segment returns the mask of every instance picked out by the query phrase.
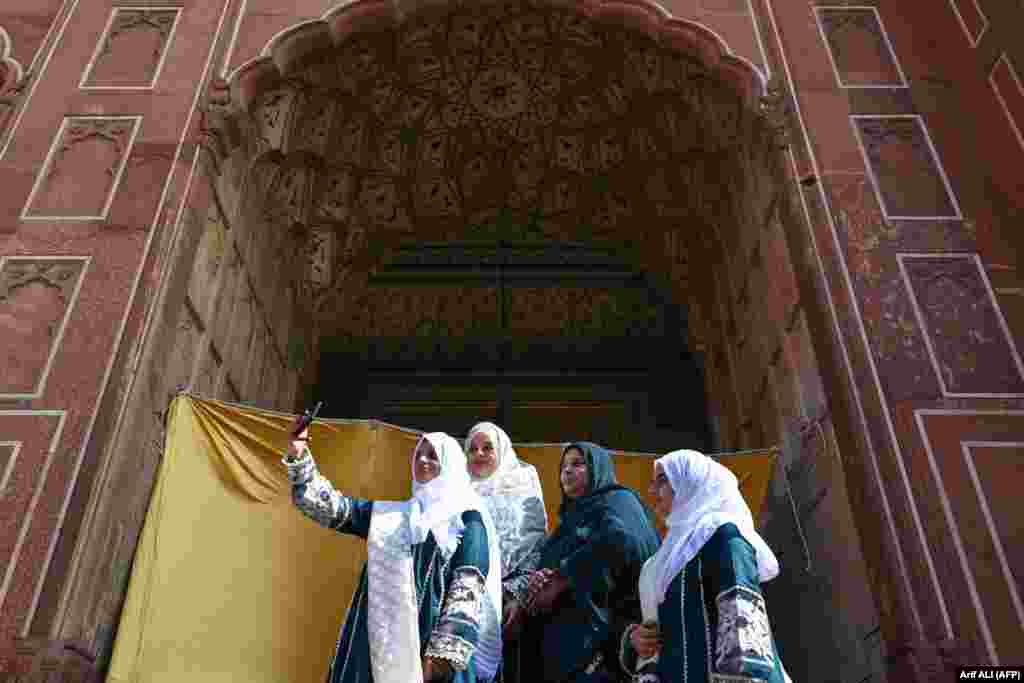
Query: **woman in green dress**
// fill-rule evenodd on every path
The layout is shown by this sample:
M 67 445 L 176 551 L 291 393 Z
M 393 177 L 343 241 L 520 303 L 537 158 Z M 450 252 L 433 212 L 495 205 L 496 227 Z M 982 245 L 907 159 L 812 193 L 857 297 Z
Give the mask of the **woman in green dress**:
M 425 434 L 417 444 L 412 457 L 413 498 L 399 502 L 366 500 L 342 495 L 318 472 L 303 433 L 293 444 L 285 461 L 292 486 L 292 502 L 307 516 L 328 528 L 367 539 L 368 558 L 352 601 L 328 672 L 328 683 L 414 683 L 432 681 L 479 683 L 493 680 L 501 660 L 500 614 L 501 610 L 500 556 L 493 523 L 485 506 L 470 484 L 465 457 L 455 439 L 443 433 Z
M 559 512 L 560 525 L 541 549 L 540 570 L 531 582 L 528 609 L 530 613 L 522 630 L 524 651 L 534 654 L 519 679 L 530 683 L 601 682 L 616 681 L 621 677 L 617 660 L 619 639 L 624 628 L 639 617 L 640 607 L 635 584 L 643 563 L 657 551 L 658 539 L 653 523 L 637 492 L 617 483 L 611 453 L 596 444 L 576 441 L 562 451 L 560 481 L 563 497 Z
M 655 474 L 649 490 L 655 502 L 655 512 L 666 520 L 668 532 L 657 554 L 645 563 L 638 582 L 643 615 L 642 623 L 632 624 L 623 634 L 619 661 L 638 683 L 709 683 L 752 681 L 779 683 L 788 681 L 773 640 L 761 584 L 780 573 L 777 558 L 754 528 L 753 517 L 739 490 L 737 478 L 725 467 L 697 451 L 679 450 L 655 460 Z

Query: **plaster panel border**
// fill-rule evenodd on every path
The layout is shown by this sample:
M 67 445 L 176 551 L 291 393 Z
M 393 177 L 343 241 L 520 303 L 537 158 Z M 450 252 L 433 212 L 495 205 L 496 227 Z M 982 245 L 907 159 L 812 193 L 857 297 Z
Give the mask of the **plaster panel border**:
M 1024 85 L 1006 52 L 1002 52 L 993 64 L 987 79 L 998 101 L 1006 116 L 1010 126 L 1023 150 L 1024 150 L 1024 131 L 1011 112 L 1004 96 L 994 78 L 995 72 L 1001 63 L 1004 63 L 1022 98 L 1024 98 Z
M 890 408 L 883 391 L 877 366 L 868 338 L 844 252 L 841 246 L 830 202 L 821 182 L 816 184 L 830 230 L 836 255 L 850 299 L 859 334 L 871 372 L 874 385 L 885 419 L 889 439 L 915 528 L 917 532 L 948 638 L 955 638 L 944 592 L 938 578 L 931 549 L 927 541 L 894 426 Z M 872 442 L 856 374 L 853 369 L 833 298 L 827 284 L 827 275 L 819 248 L 813 234 L 813 220 L 808 225 L 813 247 L 823 279 L 833 322 L 833 328 L 841 350 L 861 421 L 867 435 L 866 441 L 883 502 L 888 500 L 878 465 L 878 455 Z M 917 631 L 924 632 L 923 621 L 915 599 L 916 594 L 910 581 L 902 548 L 896 543 L 896 549 L 908 594 L 910 607 Z M 794 95 L 793 102 L 805 147 L 815 176 L 821 177 L 821 170 L 806 125 L 798 97 Z M 771 0 L 764 0 L 767 8 L 790 90 L 795 93 L 794 81 Z M 893 540 L 897 539 L 891 509 L 886 505 L 887 519 Z M 796 161 L 790 148 L 790 158 L 796 172 Z
M 975 254 L 955 252 L 943 253 L 897 253 L 897 260 L 902 278 L 923 336 L 930 361 L 938 380 L 942 395 L 949 398 L 1017 398 L 1024 397 L 1024 392 L 990 393 L 969 393 L 949 391 L 934 346 L 928 327 L 904 262 L 911 259 L 925 260 L 930 259 L 964 259 L 973 263 L 979 272 L 996 315 L 1001 330 L 1006 340 L 1018 374 L 1024 381 L 1024 364 L 997 300 L 979 255 Z
M 21 417 L 58 417 L 57 423 L 53 431 L 41 471 L 24 517 L 21 521 L 17 538 L 5 573 L 0 586 L 0 608 L 2 608 L 10 588 L 19 559 L 33 519 L 35 510 L 44 490 L 49 471 L 53 463 L 66 421 L 67 411 L 63 410 L 0 410 L 0 416 Z
M 50 37 L 56 23 L 52 24 L 31 63 L 27 73 L 36 74 L 30 88 L 18 110 L 15 120 L 11 126 L 3 145 L 0 149 L 0 160 L 4 159 L 15 136 L 17 129 L 27 110 L 33 95 L 39 84 L 43 80 L 42 75 L 45 71 L 56 50 L 57 45 L 61 43 L 63 36 L 78 5 L 80 0 L 66 0 L 62 10 L 66 9 L 64 20 L 56 38 L 49 46 L 49 51 L 38 73 L 35 72 L 36 62 Z M 71 2 L 68 8 L 67 2 Z
M 56 334 L 52 342 L 43 370 L 38 379 L 35 388 L 29 393 L 0 393 L 0 400 L 27 400 L 38 399 L 42 397 L 57 354 L 61 345 L 73 311 L 76 305 L 85 280 L 86 273 L 92 260 L 92 256 L 1 256 L 0 261 L 0 273 L 9 261 L 78 261 L 82 263 L 82 267 L 78 275 L 78 279 L 73 289 L 71 297 L 64 311 Z
M 107 116 L 91 115 L 65 115 L 57 132 L 52 141 L 44 162 L 36 176 L 32 189 L 21 213 L 20 221 L 59 221 L 63 222 L 82 221 L 102 221 L 107 219 L 125 169 L 134 146 L 135 141 L 141 127 L 142 115 Z M 29 213 L 33 202 L 44 180 L 51 170 L 57 148 L 71 120 L 80 121 L 86 120 L 105 121 L 133 121 L 132 129 L 123 154 L 119 162 L 101 212 L 99 215 L 68 216 L 41 215 Z
M 957 0 L 949 0 L 952 9 L 972 48 L 977 48 L 983 36 L 986 32 L 990 25 L 987 17 L 982 10 L 978 0 L 971 0 L 973 3 L 978 14 L 982 19 L 983 25 L 977 36 L 972 35 L 963 17 L 957 4 Z
M 224 0 L 224 6 L 209 45 L 209 51 L 204 68 L 196 84 L 195 93 L 178 142 L 146 239 L 113 347 L 116 351 L 122 342 L 133 305 L 141 283 L 144 267 L 149 255 L 158 222 L 163 214 L 164 208 L 192 121 L 204 90 L 203 86 L 212 66 L 231 0 Z M 98 417 L 102 400 L 97 399 L 87 425 L 58 517 L 57 529 L 62 528 L 81 469 L 84 457 Z M 51 637 L 57 638 L 67 615 L 67 605 L 80 568 L 81 553 L 76 550 L 73 555 L 67 576 L 61 589 L 58 604 L 58 616 L 54 621 L 50 633 Z M 59 536 L 56 532 L 52 535 L 23 631 L 27 633 L 38 606 L 46 576 L 52 561 Z M 103 397 L 108 389 L 116 357 L 116 352 L 110 355 L 100 386 L 99 397 Z M 96 514 L 97 492 L 94 486 L 83 521 L 83 528 L 88 528 Z M 108 470 L 109 460 L 104 452 L 104 462 L 97 481 L 101 481 Z M 124 396 L 130 395 L 137 375 L 134 371 Z M 191 180 L 198 166 L 194 161 L 189 174 Z M 117 429 L 119 431 L 124 407 L 122 403 Z M 199 154 L 198 146 L 193 153 Z M 114 443 L 113 437 L 107 445 Z
M 7 446 L 12 447 L 11 457 L 3 471 L 0 475 L 0 501 L 4 497 L 9 479 L 12 473 L 23 443 L 19 441 L 0 441 L 0 447 Z
M 914 418 L 923 443 L 932 475 L 938 490 L 941 505 L 946 521 L 950 528 L 955 550 L 966 580 L 972 603 L 976 611 L 988 655 L 993 665 L 998 666 L 999 660 L 992 635 L 980 597 L 975 580 L 964 550 L 961 536 L 943 480 L 941 476 L 924 421 L 925 416 L 954 415 L 964 416 L 969 415 L 1017 415 L 1024 416 L 1024 411 L 987 411 L 918 409 L 914 411 Z
M 815 18 L 817 26 L 828 55 L 839 89 L 904 89 L 909 87 L 906 77 L 877 7 L 864 5 L 839 6 L 835 5 L 824 5 L 814 7 Z M 844 83 L 822 23 L 821 14 L 822 10 L 837 10 L 841 11 L 858 10 L 869 10 L 873 12 L 882 34 L 883 40 L 899 76 L 899 83 L 870 83 L 851 85 Z
M 888 220 L 962 220 L 963 216 L 958 202 L 938 153 L 934 145 L 929 131 L 921 115 L 915 114 L 894 114 L 890 115 L 868 114 L 852 114 L 849 118 L 870 179 L 884 217 Z M 888 212 L 880 184 L 876 176 L 856 121 L 862 120 L 905 119 L 915 119 L 924 135 L 932 160 L 939 173 L 949 200 L 954 209 L 954 215 L 939 215 L 935 216 L 921 215 L 893 215 Z
M 989 531 L 994 545 L 999 562 L 1008 586 L 1011 598 L 1020 626 L 1024 631 L 1024 610 L 1014 576 L 1007 560 L 1003 546 L 996 529 L 988 503 L 988 497 L 983 488 L 974 465 L 974 458 L 971 452 L 971 448 L 1024 448 L 1024 442 L 982 441 L 961 441 L 961 450 L 979 501 Z
M 95 48 L 92 56 L 84 69 L 78 85 L 79 89 L 89 91 L 141 91 L 154 90 L 157 82 L 161 74 L 171 48 L 184 8 L 180 6 L 169 6 L 153 5 L 151 6 L 119 6 L 113 7 Z M 175 18 L 162 49 L 156 67 L 148 85 L 123 86 L 97 85 L 86 85 L 90 76 L 104 49 L 117 16 L 122 11 L 139 11 L 143 12 L 164 11 L 175 11 Z

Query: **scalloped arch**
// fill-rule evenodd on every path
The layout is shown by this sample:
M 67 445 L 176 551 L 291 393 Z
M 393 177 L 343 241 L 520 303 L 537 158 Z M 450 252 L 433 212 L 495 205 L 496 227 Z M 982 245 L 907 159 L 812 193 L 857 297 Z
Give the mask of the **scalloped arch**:
M 456 6 L 452 0 L 423 0 L 413 3 L 408 0 L 348 0 L 326 11 L 320 19 L 298 23 L 283 30 L 271 38 L 261 51 L 260 56 L 237 67 L 227 77 L 232 107 L 249 113 L 261 94 L 358 33 L 396 28 L 415 16 Z M 674 17 L 664 6 L 653 0 L 535 0 L 535 6 L 574 10 L 582 15 L 602 23 L 614 24 L 641 32 L 660 45 L 696 58 L 722 81 L 731 85 L 746 104 L 753 110 L 766 91 L 766 80 L 758 68 L 744 58 L 733 53 L 721 36 L 703 24 Z

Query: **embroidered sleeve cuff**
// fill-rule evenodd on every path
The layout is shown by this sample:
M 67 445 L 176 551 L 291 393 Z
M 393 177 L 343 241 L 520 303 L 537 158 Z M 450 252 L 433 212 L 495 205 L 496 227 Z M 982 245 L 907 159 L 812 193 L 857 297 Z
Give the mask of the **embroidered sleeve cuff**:
M 287 456 L 281 460 L 286 467 L 288 479 L 293 485 L 307 482 L 314 478 L 317 472 L 317 468 L 311 453 L 307 447 L 297 459 L 291 460 Z
M 725 674 L 712 672 L 709 677 L 709 683 L 766 683 L 766 679 L 750 676 L 735 674 Z
M 443 659 L 451 663 L 453 669 L 457 671 L 464 671 L 468 666 L 469 660 L 475 648 L 473 644 L 464 639 L 452 634 L 439 632 L 434 630 L 425 650 L 425 656 L 437 659 Z
M 721 592 L 715 599 L 718 612 L 718 625 L 716 643 L 715 669 L 725 676 L 737 675 L 748 681 L 751 677 L 765 679 L 774 668 L 774 655 L 771 632 L 764 599 L 758 591 L 742 585 L 736 585 Z

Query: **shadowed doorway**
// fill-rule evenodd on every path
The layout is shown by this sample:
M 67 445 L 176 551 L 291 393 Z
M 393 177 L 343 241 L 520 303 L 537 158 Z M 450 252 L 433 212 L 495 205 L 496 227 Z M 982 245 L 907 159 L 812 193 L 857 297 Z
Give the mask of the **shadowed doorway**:
M 683 447 L 706 449 L 714 446 L 706 412 L 700 359 L 686 347 L 686 313 L 612 251 L 580 243 L 481 241 L 407 244 L 372 274 L 369 286 L 338 334 L 323 342 L 317 395 L 329 416 L 373 418 L 421 430 L 464 434 L 474 422 L 486 419 L 502 424 L 517 441 L 556 441 L 590 439 L 618 448 L 658 451 Z

